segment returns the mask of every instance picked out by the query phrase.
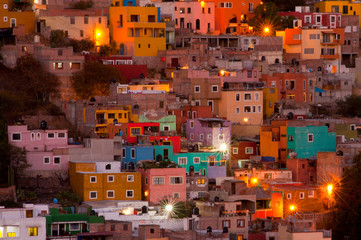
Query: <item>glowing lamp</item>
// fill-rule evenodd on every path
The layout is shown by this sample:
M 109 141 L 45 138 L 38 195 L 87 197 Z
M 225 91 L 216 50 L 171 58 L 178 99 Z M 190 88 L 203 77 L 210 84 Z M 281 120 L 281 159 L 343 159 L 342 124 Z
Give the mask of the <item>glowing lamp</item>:
M 251 184 L 256 185 L 258 183 L 258 179 L 254 177 L 252 178 L 251 179 Z
M 227 144 L 223 143 L 222 143 L 219 148 L 220 150 L 220 151 L 224 152 L 227 151 Z
M 205 2 L 203 1 L 201 1 L 201 7 L 204 7 L 205 6 Z
M 292 212 L 296 210 L 298 208 L 294 205 L 290 205 L 289 208 L 290 211 Z
M 220 72 L 223 77 L 225 75 L 225 71 L 223 70 L 220 71 Z
M 264 30 L 265 33 L 269 33 L 270 31 L 269 27 L 265 27 Z
M 173 206 L 169 204 L 168 203 L 165 207 L 165 211 L 169 213 L 172 212 L 173 208 Z
M 148 191 L 145 191 L 144 194 L 145 197 L 148 197 L 149 193 Z
M 244 118 L 243 120 L 244 122 L 248 122 L 248 118 Z
M 327 187 L 327 191 L 329 195 L 331 195 L 333 191 L 333 185 L 332 184 L 328 184 Z

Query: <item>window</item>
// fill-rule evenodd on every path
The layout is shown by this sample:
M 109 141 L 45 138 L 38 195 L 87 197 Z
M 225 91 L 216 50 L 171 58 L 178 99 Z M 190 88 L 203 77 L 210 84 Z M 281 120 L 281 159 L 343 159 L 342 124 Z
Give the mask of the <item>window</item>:
M 294 142 L 294 138 L 293 135 L 289 135 L 288 137 L 288 141 L 292 142 L 293 140 Z
M 192 133 L 190 133 L 190 140 L 194 140 L 194 134 Z
M 341 13 L 345 14 L 348 14 L 348 6 L 346 5 L 347 6 L 343 6 L 343 12 Z
M 8 17 L 5 16 L 3 19 L 4 22 L 7 22 L 8 21 Z
M 208 100 L 207 105 L 210 106 L 211 106 L 211 111 L 214 112 L 213 100 Z
M 127 175 L 127 182 L 134 182 L 134 175 Z
M 80 230 L 80 224 L 78 223 L 70 223 L 69 226 L 69 230 L 74 231 Z
M 304 54 L 314 54 L 314 48 L 305 48 L 304 50 Z
M 193 163 L 196 164 L 200 164 L 200 157 L 194 157 L 193 159 Z
M 206 198 L 207 196 L 207 192 L 198 192 L 198 198 Z
M 178 160 L 178 164 L 181 165 L 186 165 L 187 163 L 187 158 L 185 157 L 179 157 Z
M 191 13 L 191 8 L 187 8 L 187 13 Z
M 240 108 L 238 107 L 236 107 L 236 114 L 239 114 L 240 112 Z
M 105 169 L 106 170 L 111 170 L 111 164 L 106 164 Z
M 238 219 L 237 222 L 237 228 L 244 228 L 245 226 L 245 220 L 243 219 Z
M 253 154 L 253 147 L 246 147 L 245 149 L 245 153 L 248 154 Z
M 58 133 L 58 138 L 65 138 L 66 137 L 65 133 Z
M 48 133 L 47 136 L 48 139 L 54 139 L 55 138 L 55 134 L 53 133 Z
M 249 101 L 251 100 L 251 94 L 249 93 L 245 93 L 244 96 L 244 100 Z
M 97 199 L 97 191 L 91 191 L 90 194 L 90 199 Z
M 247 72 L 247 78 L 251 78 L 252 76 L 252 72 L 253 71 L 249 70 Z
M 4 4 L 3 7 L 4 9 L 8 9 L 8 5 L 6 4 Z
M 258 113 L 261 113 L 262 111 L 262 106 L 259 105 L 257 108 L 258 108 Z
M 169 179 L 169 183 L 172 184 L 183 184 L 183 177 L 170 177 Z
M 212 134 L 208 134 L 208 140 L 211 140 L 212 138 Z
M 251 12 L 252 14 L 253 10 L 253 3 L 249 3 L 249 12 Z
M 336 17 L 335 16 L 331 16 L 330 19 L 331 24 L 332 23 L 336 22 Z
M 139 15 L 131 15 L 131 22 L 139 22 Z
M 153 177 L 152 181 L 153 183 L 153 185 L 164 185 L 164 177 Z
M 240 100 L 240 94 L 238 93 L 236 93 L 235 97 L 235 101 L 239 102 Z
M 88 24 L 89 20 L 89 17 L 88 16 L 84 16 L 84 24 Z
M 305 16 L 305 23 L 311 23 L 311 16 Z
M 75 17 L 70 17 L 70 24 L 75 24 Z
M 163 131 L 170 131 L 170 127 L 168 125 L 164 125 L 163 127 Z
M 50 157 L 48 156 L 44 157 L 43 158 L 43 163 L 46 164 L 50 164 Z
M 16 18 L 11 18 L 10 20 L 10 24 L 11 28 L 15 28 L 16 26 Z
M 175 199 L 179 199 L 180 198 L 180 194 L 178 193 L 173 193 L 173 198 Z
M 34 141 L 35 139 L 35 133 L 31 133 L 31 140 Z
M 190 128 L 194 128 L 194 121 L 190 121 Z
M 129 198 L 133 198 L 134 196 L 134 191 L 132 190 L 126 190 L 126 197 Z
M 107 177 L 107 181 L 110 182 L 114 182 L 114 176 L 112 175 L 108 175 Z
M 202 13 L 205 13 L 205 8 L 202 8 Z
M 125 158 L 126 156 L 126 149 L 124 148 L 122 148 L 122 157 Z
M 351 132 L 352 131 L 356 130 L 356 125 L 355 124 L 351 124 L 350 127 Z
M 314 196 L 314 190 L 309 190 L 308 193 L 308 198 L 313 198 Z
M 319 24 L 321 23 L 322 19 L 323 18 L 319 15 L 320 16 L 316 16 L 316 23 Z
M 231 224 L 230 226 L 230 220 L 224 220 L 223 219 L 222 224 L 223 229 L 225 227 L 230 228 Z
M 246 113 L 251 112 L 251 106 L 244 106 L 244 112 Z
M 164 108 L 164 101 L 159 101 L 159 108 L 162 108 L 160 109 Z
M 200 93 L 200 87 L 201 86 L 197 85 L 195 86 L 194 87 L 194 92 L 196 93 Z
M 300 192 L 299 194 L 299 198 L 302 199 L 304 199 L 304 192 Z
M 218 136 L 218 140 L 223 141 L 224 139 L 224 134 L 219 134 Z
M 29 227 L 29 236 L 38 236 L 38 227 Z
M 208 8 L 208 14 L 211 14 L 211 8 Z
M 287 193 L 287 199 L 292 199 L 292 194 L 291 193 Z
M 108 190 L 107 193 L 107 198 L 114 198 L 114 191 L 112 190 Z
M 12 141 L 21 141 L 21 133 L 12 133 Z
M 255 101 L 259 101 L 259 93 L 255 93 L 254 95 L 255 99 L 254 98 Z
M 26 218 L 33 218 L 33 210 L 26 210 Z
M 313 142 L 313 134 L 308 134 L 308 142 Z
M 237 147 L 233 147 L 232 150 L 233 154 L 238 154 L 238 148 Z
M 16 237 L 16 232 L 7 232 L 7 237 Z
M 218 92 L 218 85 L 212 85 L 212 92 Z
M 310 34 L 309 37 L 310 40 L 319 40 L 320 38 L 320 34 Z
M 202 141 L 204 140 L 204 135 L 202 134 L 199 135 L 199 140 Z
M 53 164 L 60 164 L 60 157 L 59 156 L 55 156 L 53 159 Z
M 180 13 L 183 14 L 185 13 L 185 8 L 180 8 Z
M 97 177 L 95 176 L 91 176 L 90 179 L 90 183 L 96 183 L 97 181 Z
M 301 34 L 293 34 L 293 40 L 300 40 L 301 38 Z
M 133 147 L 131 150 L 131 158 L 134 159 L 135 159 L 135 150 Z

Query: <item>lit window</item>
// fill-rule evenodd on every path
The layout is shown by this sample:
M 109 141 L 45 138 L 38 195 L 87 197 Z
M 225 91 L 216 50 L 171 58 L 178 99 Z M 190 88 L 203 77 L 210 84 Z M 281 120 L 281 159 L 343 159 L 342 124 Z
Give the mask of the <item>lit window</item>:
M 14 232 L 7 232 L 7 237 L 16 237 L 16 233 Z

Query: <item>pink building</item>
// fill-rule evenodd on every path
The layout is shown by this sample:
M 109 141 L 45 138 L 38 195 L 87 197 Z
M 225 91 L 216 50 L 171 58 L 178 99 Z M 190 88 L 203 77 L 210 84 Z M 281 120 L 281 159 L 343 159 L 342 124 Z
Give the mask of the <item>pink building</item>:
M 154 168 L 145 170 L 140 168 L 139 170 L 142 174 L 142 183 L 144 196 L 147 201 L 154 204 L 159 202 L 165 199 L 177 199 L 180 201 L 186 201 L 186 168 Z
M 28 175 L 33 176 L 40 174 L 44 177 L 48 177 L 54 174 L 54 172 L 63 173 L 67 173 L 69 165 L 69 148 L 80 147 L 75 145 L 68 145 L 68 130 L 45 130 L 39 129 L 33 130 L 29 130 L 27 125 L 20 125 L 18 126 L 8 126 L 8 133 L 9 143 L 17 147 L 25 149 L 27 152 L 27 158 L 28 162 L 31 166 L 27 172 Z
M 206 34 L 214 31 L 214 23 L 215 25 L 214 17 L 214 13 L 215 9 L 214 2 L 206 1 L 186 1 L 184 2 L 175 2 L 175 28 L 182 32 L 189 32 L 187 33 L 193 32 L 197 33 Z

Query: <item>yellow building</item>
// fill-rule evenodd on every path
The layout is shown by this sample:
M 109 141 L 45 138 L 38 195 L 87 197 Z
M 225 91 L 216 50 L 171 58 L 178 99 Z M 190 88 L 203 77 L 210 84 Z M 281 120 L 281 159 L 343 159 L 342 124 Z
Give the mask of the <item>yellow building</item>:
M 129 85 L 126 84 L 122 85 L 118 85 L 117 89 L 117 93 L 120 94 L 125 94 L 129 92 L 127 91 L 159 91 L 168 92 L 170 91 L 170 87 L 169 84 L 160 84 L 136 85 Z
M 100 109 L 95 111 L 96 127 L 95 132 L 100 136 L 105 136 L 109 133 L 109 129 L 108 128 L 109 124 L 117 124 L 133 122 L 138 122 L 138 115 L 134 114 L 132 114 L 130 110 L 112 109 Z
M 135 172 L 120 172 L 121 166 L 121 162 L 91 162 L 87 163 L 83 162 L 69 162 L 69 169 L 70 185 L 73 191 L 80 195 L 83 201 L 121 200 L 141 200 L 141 173 Z
M 165 33 L 166 23 L 160 23 L 158 19 L 160 14 L 157 7 L 114 6 L 109 8 L 110 26 L 111 35 L 118 47 L 124 45 L 124 52 L 126 55 L 143 56 L 157 56 L 159 50 L 166 50 L 166 42 Z
M 263 121 L 263 94 L 262 90 L 234 90 L 230 91 L 222 91 L 222 96 L 219 102 L 219 116 L 233 122 L 241 123 L 247 125 L 261 125 Z
M 277 88 L 263 88 L 263 114 L 265 119 L 268 119 L 275 111 L 275 105 L 278 101 L 278 92 Z
M 18 7 L 14 1 L 2 0 L 0 0 L 0 28 L 14 28 L 22 26 L 26 27 L 25 28 L 25 34 L 33 33 L 35 28 L 35 13 L 32 9 L 31 7 L 25 8 L 25 9 L 19 6 Z
M 320 2 L 316 2 L 314 5 L 315 12 L 332 13 L 341 13 L 344 15 L 358 15 L 359 17 L 360 18 L 361 12 L 361 3 L 359 2 L 345 1 L 322 1 Z M 361 26 L 361 19 L 360 19 L 359 26 L 360 28 Z
M 68 37 L 74 39 L 78 40 L 85 39 L 90 39 L 94 41 L 96 46 L 106 45 L 110 43 L 109 38 L 109 29 L 107 25 L 108 20 L 106 16 L 40 16 L 40 20 L 45 21 L 45 25 L 53 30 L 63 30 Z

